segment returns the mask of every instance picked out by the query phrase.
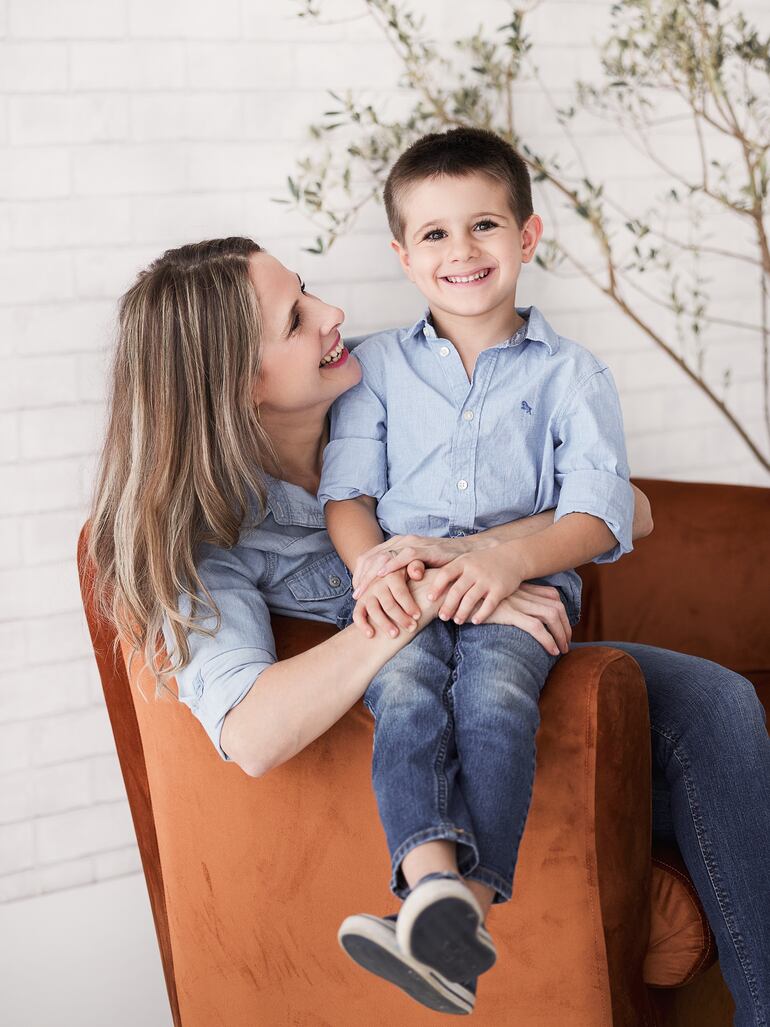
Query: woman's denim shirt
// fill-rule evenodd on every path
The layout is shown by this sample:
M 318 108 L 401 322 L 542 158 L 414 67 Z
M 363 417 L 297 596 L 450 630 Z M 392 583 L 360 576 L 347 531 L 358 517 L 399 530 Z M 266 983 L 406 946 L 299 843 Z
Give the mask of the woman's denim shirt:
M 176 674 L 179 699 L 191 708 L 224 760 L 230 759 L 219 744 L 225 715 L 244 698 L 260 674 L 277 660 L 269 612 L 294 617 L 346 625 L 352 606 L 350 574 L 332 547 L 318 500 L 300 487 L 267 476 L 267 511 L 260 521 L 256 501 L 234 547 L 229 549 L 207 544 L 201 545 L 197 571 L 220 611 L 222 623 L 213 638 L 193 631 L 189 635 L 190 663 Z M 168 651 L 173 658 L 173 636 L 166 621 L 162 629 Z M 180 610 L 187 616 L 190 604 L 180 599 Z M 213 616 L 202 622 L 208 629 L 216 626 Z

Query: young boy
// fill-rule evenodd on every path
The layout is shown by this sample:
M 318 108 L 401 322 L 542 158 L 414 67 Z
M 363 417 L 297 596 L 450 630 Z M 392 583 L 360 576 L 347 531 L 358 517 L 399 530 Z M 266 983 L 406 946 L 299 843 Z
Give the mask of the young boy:
M 340 927 L 340 942 L 353 959 L 435 1010 L 468 1014 L 474 1007 L 476 977 L 494 964 L 496 949 L 483 923 L 490 904 L 510 899 L 517 853 L 532 794 L 539 694 L 559 654 L 517 626 L 485 622 L 501 600 L 532 580 L 558 587 L 572 625 L 579 619 L 580 579 L 572 568 L 588 560 L 611 561 L 631 550 L 633 504 L 619 402 L 609 370 L 588 351 L 555 333 L 536 308 L 515 308 L 520 266 L 532 260 L 543 227 L 533 211 L 527 167 L 505 141 L 485 130 L 461 129 L 423 137 L 405 152 L 391 170 L 384 193 L 389 223 L 403 268 L 430 306 L 414 327 L 375 334 L 355 349 L 364 377 L 335 403 L 319 495 L 334 545 L 350 569 L 385 538 L 408 534 L 442 537 L 469 536 L 556 506 L 554 524 L 537 535 L 488 545 L 451 561 L 440 571 L 436 597 L 448 588 L 438 617 L 376 675 L 363 699 L 376 719 L 372 780 L 391 856 L 393 892 L 405 900 L 397 917 L 352 916 Z M 358 600 L 354 620 L 364 630 L 414 625 L 404 567 L 372 580 Z

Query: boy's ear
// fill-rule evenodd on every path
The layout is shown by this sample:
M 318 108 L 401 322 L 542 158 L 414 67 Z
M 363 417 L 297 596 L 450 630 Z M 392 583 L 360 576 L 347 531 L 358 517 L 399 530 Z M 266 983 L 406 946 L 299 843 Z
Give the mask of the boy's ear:
M 411 265 L 408 250 L 397 241 L 398 240 L 393 239 L 390 245 L 399 258 L 400 262 L 405 273 L 410 280 L 413 281 L 413 277 L 411 269 Z
M 542 219 L 536 214 L 532 214 L 521 230 L 522 252 L 522 262 L 527 263 L 531 261 L 544 230 Z

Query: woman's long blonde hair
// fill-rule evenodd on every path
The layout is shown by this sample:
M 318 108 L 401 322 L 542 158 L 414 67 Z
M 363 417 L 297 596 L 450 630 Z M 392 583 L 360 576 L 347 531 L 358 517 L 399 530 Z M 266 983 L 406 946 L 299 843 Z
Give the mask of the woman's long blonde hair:
M 114 357 L 107 431 L 96 480 L 90 520 L 88 554 L 95 568 L 94 593 L 98 611 L 115 625 L 119 636 L 130 644 L 131 658 L 141 655 L 154 676 L 157 695 L 168 676 L 189 663 L 188 633 L 194 629 L 211 634 L 219 628 L 219 611 L 196 571 L 196 551 L 202 542 L 232 547 L 255 496 L 259 507 L 264 507 L 263 464 L 272 447 L 260 424 L 253 391 L 260 367 L 260 318 L 255 293 L 248 275 L 249 257 L 262 249 L 251 239 L 236 237 L 193 244 L 170 250 L 144 270 L 120 301 L 118 342 Z M 159 633 L 165 616 L 174 634 L 174 664 L 160 660 Z M 215 628 L 201 627 L 213 615 Z

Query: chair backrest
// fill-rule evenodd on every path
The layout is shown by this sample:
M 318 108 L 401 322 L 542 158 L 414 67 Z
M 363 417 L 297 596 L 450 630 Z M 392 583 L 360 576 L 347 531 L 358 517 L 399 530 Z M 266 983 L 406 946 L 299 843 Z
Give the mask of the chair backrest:
M 770 632 L 767 627 L 770 610 L 770 488 L 638 479 L 635 483 L 650 497 L 655 528 L 651 536 L 639 542 L 634 552 L 613 564 L 590 565 L 580 568 L 585 594 L 584 615 L 575 640 L 633 641 L 699 655 L 728 667 L 754 681 L 761 695 L 770 685 Z
M 162 959 L 166 986 L 175 1027 L 182 1027 L 173 967 L 173 958 L 161 863 L 143 746 L 130 685 L 121 650 L 116 645 L 116 633 L 98 616 L 93 603 L 93 568 L 86 556 L 88 529 L 87 523 L 81 531 L 78 542 L 78 566 L 82 598 L 115 741 L 140 852 Z

